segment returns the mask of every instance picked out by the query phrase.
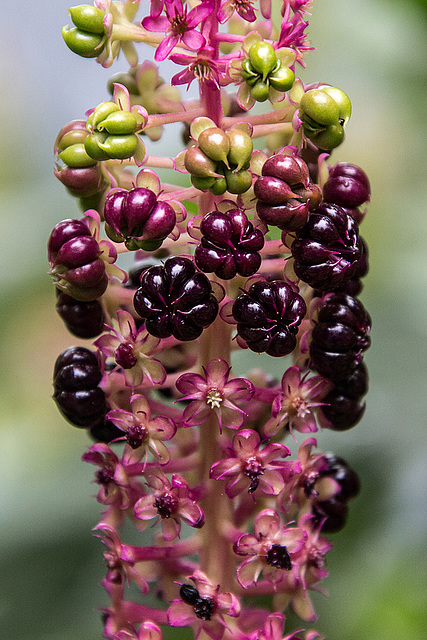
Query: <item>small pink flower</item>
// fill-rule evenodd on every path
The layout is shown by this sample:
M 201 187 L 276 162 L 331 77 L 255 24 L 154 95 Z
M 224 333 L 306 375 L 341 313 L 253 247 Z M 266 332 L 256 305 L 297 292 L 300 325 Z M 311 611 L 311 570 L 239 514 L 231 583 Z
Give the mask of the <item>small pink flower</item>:
M 311 407 L 323 406 L 323 402 L 313 401 L 322 399 L 330 390 L 331 382 L 320 376 L 314 376 L 308 379 L 302 378 L 298 367 L 292 366 L 283 374 L 281 385 L 281 391 L 274 400 L 272 406 L 272 418 L 263 426 L 263 434 L 267 439 L 277 434 L 282 427 L 288 425 L 290 432 L 294 429 L 302 433 L 313 432 L 317 431 L 316 420 Z
M 190 488 L 187 483 L 181 476 L 174 474 L 171 481 L 160 471 L 155 471 L 148 478 L 147 483 L 153 494 L 142 497 L 135 505 L 134 511 L 136 518 L 146 521 L 153 518 L 157 518 L 156 522 L 161 521 L 163 537 L 167 542 L 180 536 L 181 524 L 181 519 L 191 527 L 200 528 L 204 525 L 204 513 L 194 500 Z
M 228 83 L 226 71 L 226 64 L 215 58 L 215 51 L 211 46 L 206 46 L 197 51 L 195 55 L 174 54 L 169 57 L 174 63 L 187 66 L 186 68 L 173 76 L 171 80 L 171 85 L 176 85 L 187 84 L 187 89 L 195 78 L 201 83 L 205 83 L 207 87 L 219 89 L 223 85 Z
M 101 538 L 106 548 L 104 552 L 104 558 L 108 569 L 107 578 L 108 581 L 116 583 L 127 581 L 128 583 L 131 581 L 135 583 L 141 591 L 142 595 L 145 595 L 149 589 L 148 585 L 137 570 L 134 567 L 134 563 L 129 557 L 123 558 L 124 549 L 117 533 L 113 527 L 101 522 L 95 527 L 95 531 L 100 531 L 103 535 L 96 535 Z
M 227 627 L 223 615 L 237 617 L 240 613 L 240 603 L 232 593 L 219 593 L 220 585 L 213 585 L 205 574 L 197 569 L 189 578 L 194 584 L 199 596 L 192 605 L 180 599 L 174 600 L 168 610 L 168 621 L 171 626 L 193 626 L 196 632 L 195 636 L 196 640 L 203 630 L 212 640 L 221 640 Z
M 256 431 L 247 429 L 238 432 L 233 438 L 232 447 L 228 449 L 229 457 L 218 461 L 211 467 L 210 478 L 218 480 L 226 480 L 225 490 L 229 498 L 233 498 L 245 490 L 250 494 L 256 491 L 258 487 L 264 494 L 277 495 L 283 488 L 285 483 L 283 473 L 289 476 L 293 471 L 294 464 L 277 458 L 283 458 L 290 455 L 290 449 L 284 445 L 272 442 L 261 449 L 261 438 Z
M 197 5 L 188 12 L 187 5 L 183 5 L 182 0 L 165 0 L 165 6 L 166 16 L 157 15 L 157 16 L 150 15 L 142 20 L 142 26 L 147 30 L 151 32 L 157 32 L 169 34 L 162 41 L 156 50 L 155 56 L 155 60 L 160 61 L 164 60 L 171 52 L 176 45 L 181 42 L 191 50 L 196 51 L 203 47 L 206 43 L 204 36 L 198 31 L 194 29 L 212 13 L 214 6 L 213 0 L 206 0 Z
M 183 412 L 184 427 L 188 427 L 202 424 L 210 417 L 212 410 L 216 414 L 221 432 L 223 425 L 233 430 L 241 427 L 246 413 L 234 403 L 239 400 L 249 400 L 254 392 L 253 385 L 247 380 L 243 378 L 236 378 L 229 380 L 231 368 L 223 359 L 213 359 L 208 363 L 207 367 L 203 369 L 205 376 L 192 373 L 182 375 L 176 382 L 177 389 L 185 395 L 179 400 L 191 400 Z
M 250 636 L 250 640 L 301 640 L 301 638 L 297 638 L 296 634 L 300 633 L 301 630 L 293 632 L 293 633 L 284 637 L 283 635 L 285 623 L 285 616 L 280 613 L 273 613 L 268 616 L 264 624 L 263 629 L 255 632 Z
M 123 461 L 126 466 L 140 461 L 143 457 L 146 464 L 149 451 L 159 460 L 160 464 L 166 464 L 171 457 L 163 442 L 172 439 L 176 432 L 176 426 L 170 419 L 163 416 L 151 417 L 150 407 L 146 397 L 141 395 L 133 395 L 130 400 L 132 412 L 117 409 L 109 412 L 106 418 L 125 433 L 126 444 L 123 454 Z
M 306 36 L 305 31 L 309 24 L 308 21 L 304 21 L 300 12 L 297 11 L 290 19 L 290 5 L 286 3 L 281 26 L 281 30 L 277 46 L 280 47 L 290 47 L 294 49 L 297 55 L 296 60 L 301 66 L 306 66 L 303 60 L 305 51 L 315 50 L 315 48 L 310 46 L 310 42 L 306 40 Z
M 134 628 L 133 632 L 125 631 L 123 630 L 114 635 L 113 640 L 162 640 L 162 634 L 160 629 L 157 625 L 150 621 L 144 621 L 137 632 Z
M 310 587 L 328 576 L 328 572 L 326 568 L 325 554 L 332 549 L 332 544 L 325 538 L 320 535 L 321 530 L 321 526 L 316 526 L 314 522 L 311 514 L 303 514 L 299 521 L 299 526 L 305 531 L 306 535 L 304 545 L 300 550 L 295 561 L 299 567 L 299 575 L 301 579 L 303 587 L 306 589 Z
M 253 5 L 253 0 L 225 0 L 221 5 L 221 7 L 218 12 L 217 16 L 220 23 L 225 23 L 233 14 L 235 10 L 240 17 L 249 22 L 254 22 L 256 19 L 256 14 Z
M 255 520 L 254 529 L 254 534 L 243 534 L 234 545 L 234 550 L 237 555 L 250 556 L 238 567 L 237 574 L 238 583 L 244 588 L 256 583 L 262 572 L 264 579 L 274 584 L 285 581 L 288 588 L 298 585 L 298 575 L 293 561 L 295 556 L 304 545 L 306 534 L 302 528 L 292 528 L 282 524 L 280 517 L 273 509 L 265 509 L 259 513 Z
M 162 385 L 166 378 L 166 373 L 159 360 L 150 357 L 155 351 L 161 340 L 151 335 L 142 327 L 137 331 L 134 318 L 125 310 L 117 310 L 118 330 L 107 326 L 111 333 L 102 335 L 94 343 L 106 357 L 114 358 L 118 366 L 123 369 L 126 384 L 133 388 L 141 384 L 145 375 L 152 384 Z

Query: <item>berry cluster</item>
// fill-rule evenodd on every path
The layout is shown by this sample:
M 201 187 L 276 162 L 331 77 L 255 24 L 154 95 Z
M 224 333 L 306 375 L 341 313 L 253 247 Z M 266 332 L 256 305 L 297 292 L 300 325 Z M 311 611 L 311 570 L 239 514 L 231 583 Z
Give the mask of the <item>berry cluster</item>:
M 131 64 L 131 71 L 113 76 L 108 85 L 112 96 L 62 128 L 55 143 L 56 175 L 84 209 L 83 219 L 67 219 L 55 225 L 48 242 L 48 257 L 57 292 L 57 310 L 69 331 L 78 338 L 94 340 L 91 348 L 73 346 L 59 355 L 53 372 L 54 399 L 62 416 L 95 440 L 82 459 L 96 467 L 97 499 L 105 508 L 96 530 L 104 545 L 107 573 L 103 583 L 111 601 L 103 613 L 104 637 L 113 640 L 162 640 L 162 626 L 191 628 L 195 636 L 220 640 L 297 640 L 300 630 L 283 637 L 284 611 L 289 604 L 300 618 L 312 622 L 316 616 L 310 596 L 327 576 L 326 555 L 333 545 L 324 536 L 345 526 L 349 502 L 360 492 L 357 474 L 341 457 L 314 451 L 318 441 L 304 435 L 295 458 L 281 439 L 315 433 L 320 426 L 341 432 L 355 425 L 364 414 L 368 377 L 362 354 L 369 347 L 370 316 L 357 297 L 368 269 L 367 245 L 358 232 L 370 197 L 370 182 L 361 167 L 343 162 L 329 166 L 330 152 L 343 140 L 352 105 L 343 90 L 325 84 L 305 85 L 295 74 L 310 47 L 305 35 L 309 1 L 283 3 L 281 25 L 275 25 L 269 2 L 221 2 L 151 1 L 149 13 L 141 22 L 133 20 L 142 2 L 97 2 L 69 9 L 74 27 L 63 29 L 64 40 L 72 51 L 109 67 L 121 50 Z M 175 158 L 148 153 L 141 138 L 158 141 L 171 123 L 184 125 L 183 148 Z M 270 355 L 283 373 L 280 381 L 259 367 L 238 378 L 233 368 L 245 361 L 234 355 L 247 348 L 266 366 Z M 168 59 L 180 67 L 168 86 L 152 61 L 139 64 L 134 40 L 154 46 L 156 63 Z M 146 532 L 139 544 L 127 545 L 125 521 Z M 177 86 L 199 83 L 200 101 L 183 99 Z M 269 101 L 275 108 L 249 113 L 254 104 Z M 276 134 L 283 141 L 274 154 L 268 139 Z M 139 599 L 147 595 L 149 604 L 132 601 L 133 591 Z M 317 632 L 308 631 L 303 640 L 319 639 Z M 264 602 L 247 606 L 259 594 Z

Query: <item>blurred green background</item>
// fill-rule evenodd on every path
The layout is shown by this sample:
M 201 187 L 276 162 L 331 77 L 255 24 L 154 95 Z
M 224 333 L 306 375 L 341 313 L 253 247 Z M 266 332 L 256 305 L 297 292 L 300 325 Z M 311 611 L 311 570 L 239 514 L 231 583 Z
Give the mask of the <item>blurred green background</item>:
M 371 269 L 361 298 L 373 317 L 372 346 L 366 357 L 372 382 L 364 422 L 347 433 L 318 433 L 319 447 L 344 456 L 362 477 L 363 492 L 352 506 L 347 529 L 333 537 L 334 549 L 329 558 L 330 576 L 325 584 L 331 596 L 315 596 L 320 621 L 314 626 L 332 640 L 424 640 L 427 627 L 426 550 L 427 536 L 426 313 L 427 309 L 426 202 L 426 2 L 374 0 L 315 0 L 309 36 L 318 51 L 310 53 L 302 77 L 306 82 L 321 80 L 340 87 L 350 95 L 354 110 L 344 146 L 334 153 L 334 161 L 344 160 L 361 165 L 370 175 L 373 197 L 361 231 L 369 243 Z M 66 0 L 3 1 L 0 28 L 0 199 L 2 238 L 0 255 L 1 311 L 0 480 L 0 636 L 17 640 L 70 640 L 102 637 L 97 606 L 107 603 L 99 581 L 104 575 L 101 544 L 89 533 L 97 521 L 98 505 L 91 497 L 92 468 L 79 460 L 88 443 L 85 434 L 67 425 L 61 419 L 51 399 L 51 374 L 54 360 L 63 349 L 74 343 L 54 311 L 54 291 L 47 273 L 45 246 L 51 228 L 62 218 L 80 216 L 74 201 L 52 175 L 52 145 L 60 126 L 107 98 L 105 83 L 111 72 L 70 53 L 63 44 L 60 29 L 68 21 Z M 113 66 L 113 72 L 128 68 L 123 57 Z

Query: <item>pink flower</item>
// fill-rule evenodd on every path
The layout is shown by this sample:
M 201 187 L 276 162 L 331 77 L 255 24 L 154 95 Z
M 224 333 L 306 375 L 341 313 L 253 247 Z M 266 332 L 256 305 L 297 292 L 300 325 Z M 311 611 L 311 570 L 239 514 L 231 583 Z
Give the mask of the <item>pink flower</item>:
M 215 50 L 209 46 L 201 48 L 194 56 L 182 54 L 174 54 L 169 57 L 174 63 L 187 66 L 186 68 L 173 76 L 171 80 L 171 85 L 176 85 L 187 84 L 187 90 L 194 79 L 205 84 L 210 88 L 220 88 L 221 85 L 227 84 L 226 64 L 214 58 L 215 54 Z
M 213 585 L 205 574 L 197 569 L 189 578 L 194 584 L 197 591 L 194 600 L 191 604 L 181 599 L 174 600 L 168 610 L 168 621 L 171 626 L 194 626 L 196 632 L 195 636 L 196 640 L 202 631 L 214 640 L 221 640 L 227 626 L 222 615 L 228 615 L 236 618 L 240 613 L 240 603 L 232 593 L 219 593 L 220 585 Z
M 229 380 L 231 368 L 223 359 L 213 359 L 208 363 L 207 367 L 203 369 L 205 376 L 193 373 L 184 374 L 176 382 L 177 389 L 185 395 L 179 400 L 191 400 L 183 412 L 184 428 L 202 424 L 210 417 L 212 410 L 216 415 L 222 432 L 222 425 L 232 429 L 241 428 L 246 413 L 234 403 L 238 400 L 249 400 L 254 392 L 253 385 L 247 380 L 243 378 L 236 378 Z
M 300 12 L 296 12 L 290 19 L 290 5 L 286 4 L 281 25 L 281 30 L 277 46 L 280 47 L 290 47 L 294 49 L 297 55 L 296 61 L 300 63 L 301 67 L 306 65 L 303 61 L 305 51 L 314 50 L 315 48 L 310 46 L 310 42 L 306 40 L 305 30 L 308 26 L 308 21 L 304 21 Z
M 143 457 L 146 464 L 149 451 L 159 460 L 160 464 L 166 464 L 171 457 L 163 442 L 172 439 L 176 432 L 176 426 L 170 419 L 163 416 L 152 417 L 147 397 L 140 395 L 133 395 L 130 400 L 132 412 L 117 409 L 109 412 L 106 417 L 125 433 L 126 444 L 123 454 L 123 461 L 126 466 L 139 462 Z
M 251 494 L 258 488 L 266 494 L 276 495 L 284 488 L 284 479 L 282 474 L 291 475 L 295 463 L 277 459 L 291 455 L 289 448 L 282 444 L 272 443 L 261 449 L 261 438 L 257 432 L 246 428 L 235 435 L 232 442 L 232 448 L 228 449 L 229 457 L 218 461 L 211 467 L 210 478 L 218 480 L 226 480 L 225 490 L 229 498 L 233 498 L 246 490 Z
M 324 397 L 330 389 L 331 382 L 320 376 L 314 376 L 308 379 L 302 378 L 298 367 L 292 366 L 283 374 L 281 385 L 282 391 L 275 398 L 272 405 L 272 418 L 263 426 L 263 434 L 267 439 L 276 434 L 283 427 L 288 426 L 291 433 L 293 429 L 302 433 L 317 431 L 316 419 L 312 411 L 312 407 L 322 406 L 321 402 L 312 402 Z
M 240 17 L 249 22 L 254 22 L 256 19 L 256 14 L 254 9 L 252 0 L 225 0 L 222 4 L 217 16 L 220 23 L 226 22 L 233 14 L 235 10 Z
M 128 556 L 125 560 L 122 555 L 124 550 L 119 537 L 114 528 L 104 523 L 100 523 L 95 527 L 95 531 L 100 531 L 103 535 L 96 535 L 101 538 L 106 548 L 104 555 L 105 561 L 108 569 L 107 580 L 111 582 L 118 583 L 126 581 L 129 583 L 131 581 L 135 583 L 141 591 L 144 596 L 148 591 L 149 587 L 138 571 L 134 568 L 134 564 Z
M 268 616 L 264 624 L 263 629 L 255 632 L 250 636 L 250 640 L 302 640 L 295 635 L 301 632 L 300 631 L 296 631 L 289 635 L 283 637 L 285 622 L 285 616 L 280 613 L 273 613 Z
M 162 640 L 162 634 L 160 629 L 157 625 L 150 621 L 144 621 L 137 632 L 134 628 L 133 632 L 125 631 L 123 630 L 114 635 L 113 640 Z
M 155 351 L 161 340 L 151 335 L 142 327 L 137 331 L 134 318 L 127 311 L 117 310 L 118 331 L 107 325 L 111 332 L 100 337 L 94 343 L 106 357 L 114 358 L 118 366 L 123 369 L 126 384 L 133 388 L 141 384 L 145 375 L 152 384 L 163 384 L 166 378 L 166 373 L 159 360 L 150 357 Z
M 214 0 L 206 0 L 197 5 L 187 13 L 188 10 L 187 5 L 183 5 L 182 0 L 165 0 L 165 6 L 166 16 L 157 15 L 157 16 L 150 15 L 142 20 L 142 26 L 149 31 L 169 34 L 162 41 L 158 47 L 155 54 L 155 60 L 160 61 L 165 59 L 176 45 L 181 42 L 193 51 L 197 51 L 205 45 L 206 41 L 203 35 L 194 29 L 211 14 L 214 7 Z
M 181 476 L 174 474 L 171 481 L 160 471 L 155 471 L 148 478 L 147 483 L 153 494 L 142 497 L 135 505 L 134 511 L 136 518 L 146 521 L 153 518 L 157 518 L 156 522 L 161 521 L 163 537 L 167 541 L 175 539 L 180 533 L 182 520 L 192 527 L 201 528 L 204 523 L 204 514 L 193 498 L 192 493 L 187 483 Z
M 305 531 L 300 528 L 289 528 L 288 525 L 283 525 L 277 512 L 271 509 L 265 509 L 256 516 L 254 527 L 254 534 L 243 534 L 234 545 L 234 550 L 237 555 L 250 556 L 238 567 L 237 576 L 239 584 L 244 588 L 256 583 L 262 572 L 264 579 L 274 584 L 285 581 L 288 589 L 298 584 L 298 574 L 293 562 L 294 557 L 303 547 L 306 535 Z

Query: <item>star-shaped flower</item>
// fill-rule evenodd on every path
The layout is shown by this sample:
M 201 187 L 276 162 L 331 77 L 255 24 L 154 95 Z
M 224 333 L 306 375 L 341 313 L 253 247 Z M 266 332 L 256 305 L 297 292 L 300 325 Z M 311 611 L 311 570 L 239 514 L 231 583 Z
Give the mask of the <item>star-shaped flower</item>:
M 184 374 L 176 382 L 177 389 L 185 396 L 179 400 L 184 401 L 192 400 L 185 409 L 183 415 L 184 427 L 188 427 L 203 424 L 209 417 L 212 411 L 216 414 L 221 432 L 223 426 L 233 429 L 241 428 L 246 413 L 234 403 L 239 400 L 249 400 L 254 392 L 253 385 L 247 380 L 243 378 L 236 378 L 229 380 L 231 368 L 223 359 L 213 359 L 208 363 L 207 367 L 203 369 L 205 376 L 193 373 Z
M 145 375 L 152 384 L 162 385 L 166 378 L 166 373 L 159 360 L 150 357 L 155 351 L 161 340 L 151 335 L 142 327 L 137 330 L 134 318 L 125 310 L 117 310 L 118 330 L 107 325 L 111 333 L 102 335 L 94 343 L 106 357 L 114 358 L 118 366 L 123 369 L 126 384 L 133 388 L 141 384 Z

